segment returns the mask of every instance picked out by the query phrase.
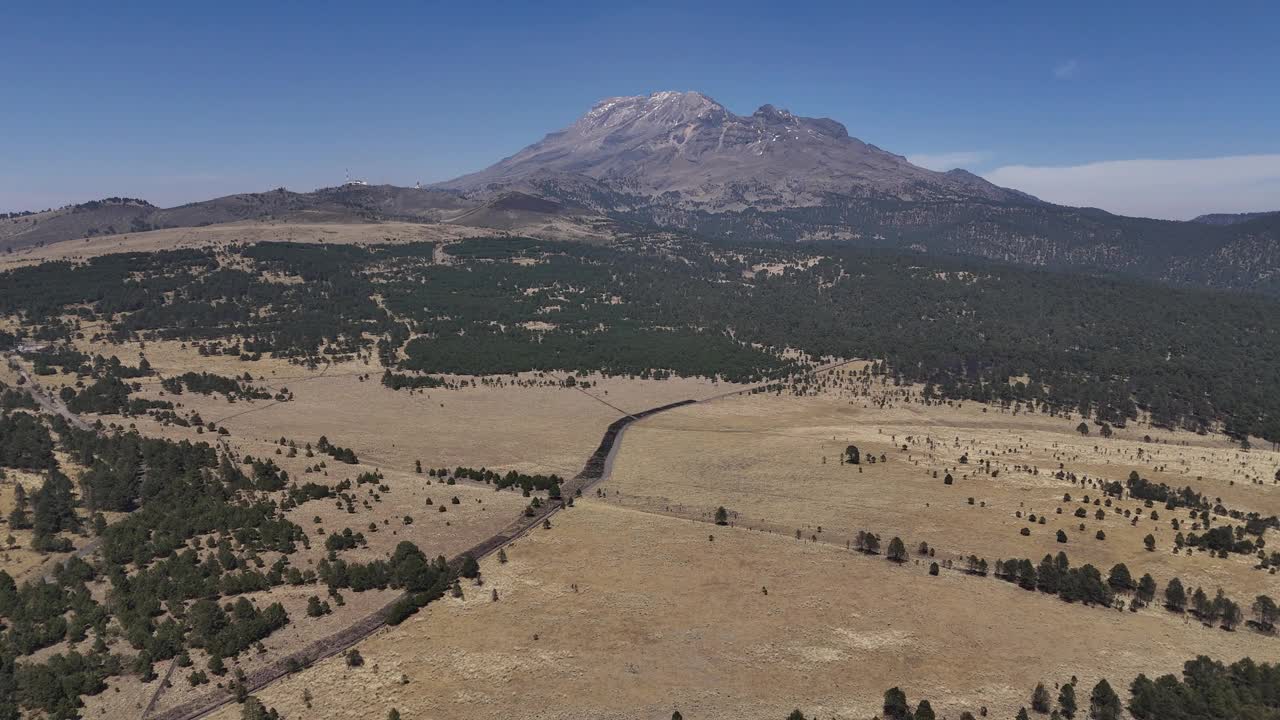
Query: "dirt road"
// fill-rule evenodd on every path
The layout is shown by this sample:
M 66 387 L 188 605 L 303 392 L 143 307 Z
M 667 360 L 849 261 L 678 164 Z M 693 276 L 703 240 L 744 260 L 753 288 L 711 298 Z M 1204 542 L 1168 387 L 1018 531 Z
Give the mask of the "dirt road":
M 24 382 L 22 386 L 41 408 L 51 414 L 59 415 L 72 425 L 83 430 L 92 430 L 92 426 L 70 411 L 63 402 L 44 389 L 22 366 L 13 354 L 5 353 L 5 359 L 9 362 L 9 366 L 17 372 Z

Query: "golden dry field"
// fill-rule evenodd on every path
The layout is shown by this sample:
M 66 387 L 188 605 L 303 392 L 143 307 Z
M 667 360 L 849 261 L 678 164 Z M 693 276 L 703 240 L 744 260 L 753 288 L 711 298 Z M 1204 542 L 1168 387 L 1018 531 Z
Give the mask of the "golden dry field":
M 28 529 L 17 529 L 9 527 L 7 523 L 0 538 L 0 557 L 3 561 L 3 568 L 16 578 L 21 579 L 36 575 L 46 560 L 45 555 L 30 549 L 32 531 Z M 43 475 L 30 471 L 7 468 L 4 471 L 5 480 L 0 483 L 0 516 L 7 518 L 15 507 L 15 496 L 17 485 L 21 484 L 28 496 L 43 484 Z
M 1247 609 L 1256 593 L 1276 593 L 1280 583 L 1243 555 L 1173 554 L 1171 519 L 1191 529 L 1185 510 L 1148 509 L 1133 499 L 1083 506 L 1082 496 L 1101 497 L 1091 480 L 1123 480 L 1131 470 L 1169 484 L 1189 484 L 1232 507 L 1274 514 L 1280 504 L 1272 477 L 1280 455 L 1267 449 L 1242 452 L 1222 437 L 1166 432 L 1135 424 L 1106 439 L 1078 435 L 1077 421 L 972 404 L 919 404 L 910 391 L 837 382 L 816 396 L 760 394 L 728 397 L 672 410 L 640 421 L 626 430 L 608 480 L 583 500 L 509 547 L 506 565 L 491 556 L 483 562 L 483 587 L 466 586 L 464 600 L 444 598 L 401 626 L 384 630 L 357 646 L 367 663 L 357 669 L 334 657 L 257 693 L 287 717 L 382 718 L 394 706 L 405 718 L 667 718 L 676 709 L 686 718 L 780 718 L 797 706 L 822 718 L 869 718 L 878 713 L 884 689 L 900 684 L 913 703 L 927 697 L 942 718 L 988 708 L 991 717 L 1012 717 L 1040 680 L 1051 688 L 1078 675 L 1080 693 L 1104 676 L 1121 689 L 1137 674 L 1175 673 L 1197 653 L 1224 660 L 1280 660 L 1280 640 L 1242 627 L 1231 633 L 1153 605 L 1135 612 L 1086 606 L 959 571 L 963 562 L 933 578 L 915 545 L 927 541 L 940 561 L 976 554 L 989 560 L 1067 552 L 1073 565 L 1126 563 L 1135 577 L 1150 572 L 1161 587 L 1175 575 L 1191 588 L 1222 589 Z M 905 540 L 912 555 L 902 566 L 845 549 L 860 528 Z M 839 455 L 849 443 L 886 461 L 842 466 Z M 719 504 L 734 512 L 731 528 L 710 524 Z M 1158 538 L 1154 553 L 1142 547 L 1147 532 Z M 214 717 L 230 720 L 238 710 L 227 706 Z M 1030 512 L 1047 517 L 1045 525 L 1025 520 Z M 1053 539 L 1059 527 L 1069 534 L 1066 545 Z M 978 461 L 988 459 L 994 473 L 979 472 Z M 1078 480 L 1057 479 L 1059 465 Z
M 445 598 L 397 628 L 386 630 L 357 646 L 366 665 L 350 669 L 341 658 L 330 659 L 257 693 L 286 717 L 382 719 L 394 707 L 406 718 L 667 718 L 677 709 L 687 718 L 782 718 L 796 706 L 821 718 L 869 718 L 878 713 L 883 690 L 900 684 L 913 702 L 927 696 L 942 718 L 988 706 L 992 717 L 1011 718 L 1038 681 L 1065 682 L 1074 674 L 1089 688 L 1101 674 L 1114 678 L 1176 670 L 1196 652 L 1230 660 L 1245 655 L 1275 660 L 1274 638 L 1210 630 L 1157 611 L 1136 614 L 1071 605 L 991 579 L 981 580 L 947 572 L 934 579 L 918 564 L 897 565 L 831 547 L 738 528 L 719 528 L 588 500 L 557 516 L 551 531 L 536 530 L 508 551 L 509 563 L 483 562 L 484 587 L 466 587 L 463 601 Z M 230 705 L 212 717 L 233 720 L 240 710 Z M 303 706 L 304 691 L 312 694 L 312 711 Z
M 467 387 L 423 391 L 391 390 L 380 384 L 382 367 L 366 358 L 309 369 L 281 360 L 244 361 L 225 355 L 201 356 L 194 347 L 168 341 L 118 345 L 87 340 L 76 343 L 85 353 L 119 357 L 126 365 L 136 364 L 143 353 L 161 377 L 192 371 L 239 377 L 247 372 L 257 385 L 293 393 L 291 402 L 245 401 L 230 403 L 222 396 L 188 392 L 178 396 L 165 396 L 157 378 L 142 378 L 140 396 L 173 401 L 182 412 L 193 410 L 231 433 L 227 440 L 239 450 L 257 456 L 274 452 L 280 437 L 314 444 L 322 434 L 336 444 L 354 449 L 364 465 L 389 470 L 413 471 L 415 459 L 427 467 L 484 467 L 556 474 L 569 478 L 578 472 L 608 424 L 622 415 L 679 400 L 704 398 L 739 389 L 735 384 L 697 379 L 644 380 L 587 376 L 589 391 L 553 386 L 560 376 L 530 373 L 493 379 L 501 386 L 466 377 Z M 146 418 L 131 419 L 141 430 L 160 436 L 197 438 L 188 429 L 162 426 Z M 39 382 L 54 389 L 76 380 L 72 374 L 41 377 Z M 288 470 L 287 458 L 272 457 Z M 105 417 L 104 422 L 120 421 L 118 417 Z
M 297 481 L 331 485 L 364 472 L 379 473 L 379 484 L 356 486 L 354 512 L 334 500 L 304 502 L 285 516 L 305 529 L 312 544 L 290 556 L 292 566 L 310 570 L 325 556 L 324 537 L 348 529 L 363 534 L 366 545 L 340 553 L 348 561 L 365 562 L 386 557 L 401 540 L 410 540 L 430 556 L 453 557 L 510 526 L 529 501 L 517 489 L 498 492 L 492 487 L 466 481 L 451 485 L 415 471 L 415 460 L 426 469 L 468 466 L 574 476 L 599 442 L 603 428 L 626 412 L 690 397 L 706 397 L 737 389 L 731 384 L 692 380 L 650 381 L 589 377 L 590 393 L 554 384 L 559 378 L 532 374 L 426 392 L 393 391 L 379 383 L 380 367 L 361 358 L 310 369 L 278 360 L 245 361 L 222 355 L 201 356 L 196 348 L 173 342 L 114 344 L 82 338 L 76 345 L 86 353 L 117 357 L 131 366 L 145 356 L 162 378 L 193 370 L 254 378 L 254 385 L 291 391 L 292 400 L 228 401 L 223 395 L 165 394 L 156 377 L 139 378 L 140 396 L 174 401 L 181 415 L 193 410 L 229 433 L 224 435 L 162 422 L 149 417 L 102 416 L 104 425 L 125 425 L 150 436 L 219 444 L 236 456 L 271 459 Z M 265 652 L 247 651 L 227 665 L 250 674 L 277 659 L 344 629 L 396 599 L 397 591 L 343 592 L 345 604 L 317 619 L 305 615 L 309 596 L 325 597 L 324 587 L 288 585 L 244 595 L 258 606 L 282 602 L 292 621 L 263 642 Z M 138 716 L 155 694 L 154 715 L 205 695 L 232 676 L 211 677 L 211 684 L 192 688 L 186 676 L 205 667 L 209 658 L 202 650 L 191 650 L 192 667 L 175 669 L 169 686 L 158 693 L 170 662 L 157 665 L 158 679 L 143 683 L 135 673 L 108 678 L 108 691 L 86 698 L 85 717 Z M 15 531 L 17 547 L 7 551 L 5 568 L 21 581 L 45 572 L 68 555 L 38 553 L 29 549 L 30 531 Z M 323 437 L 357 453 L 359 464 L 348 465 L 302 449 Z M 72 373 L 32 377 L 52 392 L 78 381 Z M 69 649 L 86 650 L 85 645 L 59 643 L 30 656 L 33 663 Z M 10 471 L 9 479 L 20 479 L 29 491 L 39 486 L 39 474 Z M 13 483 L 0 485 L 0 509 L 11 510 Z M 90 583 L 96 597 L 106 597 L 106 581 Z M 112 642 L 111 651 L 133 656 L 126 643 Z M 75 477 L 76 466 L 60 454 L 61 465 Z M 5 366 L 5 381 L 14 386 L 18 374 Z M 297 446 L 297 453 L 279 443 L 283 437 Z M 77 548 L 89 538 L 76 538 Z
M 311 540 L 291 561 L 305 571 L 325 558 L 324 537 L 350 528 L 366 541 L 341 557 L 359 563 L 386 557 L 402 539 L 449 558 L 510 527 L 529 499 L 465 481 L 452 486 L 414 470 L 466 466 L 574 476 L 608 425 L 626 413 L 686 399 L 704 400 L 637 421 L 623 434 L 606 479 L 570 508 L 506 547 L 509 563 L 483 559 L 483 586 L 464 585 L 464 599 L 442 598 L 400 626 L 382 629 L 356 646 L 367 662 L 355 669 L 336 655 L 255 692 L 286 717 L 383 718 L 393 706 L 407 718 L 666 718 L 677 709 L 687 718 L 778 718 L 797 706 L 822 718 L 870 718 L 887 687 L 903 686 L 913 703 L 927 697 L 944 718 L 988 708 L 992 717 L 1011 717 L 1040 680 L 1051 687 L 1078 675 L 1082 692 L 1103 676 L 1122 688 L 1138 673 L 1173 673 L 1191 656 L 1280 660 L 1280 641 L 1243 627 L 1229 633 L 1152 606 L 1133 612 L 1072 604 L 998 580 L 962 573 L 965 557 L 1031 559 L 1066 551 L 1073 566 L 1126 564 L 1134 575 L 1224 591 L 1246 610 L 1257 593 L 1277 594 L 1280 582 L 1245 556 L 1173 551 L 1176 519 L 1184 533 L 1202 529 L 1187 512 L 1127 499 L 1104 500 L 1099 484 L 1138 474 L 1174 486 L 1189 485 L 1233 509 L 1280 514 L 1274 475 L 1280 454 L 1261 447 L 1245 452 L 1222 436 L 1163 431 L 1136 422 L 1106 438 L 1077 432 L 1078 420 L 970 403 L 923 403 L 916 388 L 896 388 L 853 362 L 798 391 L 736 394 L 743 386 L 687 379 L 657 381 L 586 376 L 589 390 L 560 386 L 557 374 L 450 379 L 458 388 L 395 392 L 380 383 L 381 366 L 364 356 L 309 368 L 270 358 L 246 361 L 176 342 L 112 344 L 86 333 L 77 348 L 135 364 L 144 356 L 159 376 L 138 379 L 139 397 L 167 400 L 226 431 L 225 435 L 139 416 L 124 421 L 146 435 L 218 443 L 237 457 L 271 458 L 296 481 L 333 484 L 367 471 L 381 474 L 378 485 L 356 485 L 353 512 L 334 500 L 310 501 L 286 513 Z M 318 619 L 306 616 L 307 601 L 324 587 L 286 585 L 246 595 L 259 606 L 280 601 L 292 622 L 227 665 L 249 674 L 358 622 L 396 598 L 396 591 L 343 592 L 344 604 Z M 108 679 L 108 691 L 86 698 L 85 717 L 137 717 L 155 696 L 154 715 L 206 696 L 231 674 L 195 688 L 185 678 L 208 663 L 203 650 L 191 651 L 192 666 L 144 683 L 132 672 Z M 292 399 L 229 402 L 222 394 L 166 393 L 158 381 L 190 370 L 240 377 Z M 903 566 L 849 549 L 859 530 L 904 539 L 911 557 Z M 5 561 L 21 577 L 35 577 L 64 556 L 31 552 L 23 535 Z M 355 466 L 304 450 L 321 437 L 357 453 Z M 73 374 L 36 377 L 50 391 L 77 382 Z M 864 455 L 857 467 L 840 460 L 851 443 Z M 730 511 L 730 527 L 711 524 L 719 505 Z M 232 720 L 241 707 L 231 702 L 212 716 Z M 69 648 L 61 643 L 31 656 L 35 662 Z M 4 484 L 0 505 L 12 505 L 12 483 Z M 115 639 L 110 649 L 128 656 L 129 647 Z M 935 559 L 944 566 L 937 578 L 927 572 Z
M 1280 586 L 1276 576 L 1252 569 L 1256 559 L 1235 554 L 1224 560 L 1204 553 L 1173 554 L 1175 517 L 1187 533 L 1194 527 L 1185 509 L 1166 511 L 1161 503 L 1148 510 L 1137 500 L 1116 500 L 1109 506 L 1092 504 L 1103 496 L 1097 487 L 1055 478 L 1058 469 L 1094 480 L 1124 481 L 1130 472 L 1177 487 L 1189 485 L 1234 509 L 1280 515 L 1280 488 L 1272 480 L 1280 455 L 1260 448 L 1243 453 L 1223 439 L 1134 427 L 1118 430 L 1113 438 L 1082 437 L 1074 430 L 1079 421 L 1024 413 L 1017 415 L 969 402 L 958 407 L 898 402 L 887 408 L 865 407 L 862 399 L 754 395 L 679 408 L 628 429 L 604 492 L 609 500 L 626 506 L 708 520 L 719 505 L 731 511 L 734 524 L 817 539 L 844 547 L 860 529 L 904 540 L 910 548 L 926 541 L 940 557 L 1029 558 L 1036 563 L 1047 553 L 1067 552 L 1074 566 L 1089 562 L 1105 571 L 1123 561 L 1136 576 L 1149 572 L 1161 586 L 1172 577 L 1247 599 Z M 850 443 L 886 462 L 856 466 L 840 464 L 840 455 Z M 1142 539 L 1149 533 L 1156 538 L 1156 552 L 1145 551 Z M 977 463 L 990 459 L 993 475 L 980 472 Z M 1055 541 L 1058 529 L 1066 531 L 1068 543 Z M 1078 508 L 1086 508 L 1087 518 L 1074 517 Z M 943 485 L 949 472 L 955 484 Z
M 236 243 L 245 244 L 268 241 L 283 242 L 343 244 L 362 243 L 372 244 L 454 240 L 467 237 L 501 235 L 502 231 L 456 225 L 389 222 L 381 223 L 311 223 L 268 221 L 245 221 L 197 227 L 163 229 L 146 232 L 99 236 L 82 240 L 70 240 L 39 247 L 26 248 L 0 256 L 0 270 L 58 260 L 78 261 L 106 254 L 130 252 L 149 252 L 184 249 L 206 249 Z

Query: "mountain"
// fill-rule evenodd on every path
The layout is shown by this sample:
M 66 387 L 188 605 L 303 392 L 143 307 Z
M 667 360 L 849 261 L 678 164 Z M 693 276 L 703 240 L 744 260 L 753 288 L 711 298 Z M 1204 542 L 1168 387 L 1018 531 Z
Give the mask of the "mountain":
M 1187 222 L 1121 217 L 1096 209 L 1059 206 L 989 182 L 961 168 L 937 173 L 854 137 L 835 119 L 803 117 L 768 104 L 742 117 L 702 93 L 662 92 L 646 96 L 616 97 L 599 102 L 577 121 L 483 170 L 428 188 L 351 184 L 304 193 L 281 190 L 233 195 L 166 209 L 136 199 L 114 198 L 39 213 L 0 216 L 0 251 L 99 235 L 249 221 L 372 223 L 388 221 L 457 224 L 534 237 L 599 242 L 654 230 L 688 233 L 713 241 L 761 243 L 830 241 L 940 255 L 960 255 L 1057 270 L 1130 276 L 1171 283 L 1280 293 L 1280 213 L 1204 217 Z
M 767 104 L 748 116 L 738 116 L 703 93 L 661 92 L 646 96 L 615 97 L 599 102 L 577 121 L 485 169 L 435 186 L 474 202 L 513 192 L 576 205 L 617 220 L 728 241 L 781 242 L 836 241 L 938 254 L 957 254 L 1053 269 L 1127 275 L 1168 282 L 1280 292 L 1280 231 L 1264 217 L 1228 225 L 1129 218 L 1094 209 L 1057 206 L 1013 189 L 999 187 L 961 168 L 940 173 L 913 165 L 903 157 L 855 138 L 836 120 L 803 117 Z
M 608 193 L 658 200 L 676 206 L 717 212 L 752 209 L 765 210 L 825 204 L 831 196 L 919 201 L 978 199 L 993 201 L 1034 201 L 1028 195 L 998 187 L 965 171 L 941 173 L 914 166 L 904 158 L 850 136 L 843 124 L 830 119 L 802 117 L 766 104 L 747 117 L 736 115 L 709 97 L 697 92 L 660 92 L 649 96 L 615 97 L 600 102 L 570 127 L 561 130 L 484 170 L 443 184 L 439 187 L 470 192 L 512 187 L 541 187 L 553 182 L 598 184 Z
M 1192 222 L 1214 225 L 1231 225 L 1250 221 L 1271 216 L 1280 215 L 1280 211 L 1267 211 L 1263 212 L 1235 213 L 1218 213 L 1201 215 L 1192 219 Z

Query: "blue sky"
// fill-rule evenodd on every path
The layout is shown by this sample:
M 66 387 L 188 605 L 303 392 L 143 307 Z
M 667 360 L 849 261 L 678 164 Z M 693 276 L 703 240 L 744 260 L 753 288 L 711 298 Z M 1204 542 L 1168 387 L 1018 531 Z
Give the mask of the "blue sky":
M 144 197 L 162 205 L 281 186 L 303 191 L 342 181 L 344 168 L 372 182 L 430 182 L 478 169 L 571 122 L 603 96 L 699 89 L 741 114 L 769 102 L 803 115 L 835 117 L 857 137 L 931 166 L 959 165 L 1052 200 L 1176 218 L 1209 210 L 1280 209 L 1280 5 L 1260 3 L 898 3 L 644 3 L 618 8 L 606 3 L 309 3 L 133 3 L 118 9 L 104 4 L 30 2 L 6 7 L 0 69 L 0 211 L 44 207 L 116 194 Z

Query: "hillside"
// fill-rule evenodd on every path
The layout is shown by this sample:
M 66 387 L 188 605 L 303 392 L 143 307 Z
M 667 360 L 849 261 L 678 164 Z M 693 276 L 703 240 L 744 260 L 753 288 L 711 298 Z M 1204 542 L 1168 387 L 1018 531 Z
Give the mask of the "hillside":
M 1280 215 L 1280 211 L 1267 211 L 1263 212 L 1231 213 L 1216 213 L 1201 215 L 1194 218 L 1190 221 L 1193 222 L 1214 225 L 1233 225 L 1267 217 Z
M 863 246 L 908 249 L 926 253 L 966 255 L 1053 269 L 1125 274 L 1168 282 L 1280 292 L 1280 232 L 1264 217 L 1231 222 L 1175 222 L 1118 216 L 1095 209 L 1058 206 L 990 183 L 960 168 L 939 173 L 912 165 L 906 159 L 855 138 L 837 121 L 802 117 L 767 104 L 749 116 L 737 116 L 701 93 L 662 92 L 647 96 L 611 98 L 598 103 L 579 120 L 486 169 L 438 185 L 477 200 L 513 190 L 586 206 L 612 217 L 732 242 L 800 242 L 835 239 Z
M 469 200 L 454 192 L 383 185 L 345 185 L 301 194 L 281 188 L 267 192 L 238 194 L 162 209 L 140 199 L 111 198 L 45 211 L 0 219 L 0 251 L 11 251 L 65 241 L 165 229 L 192 228 L 242 221 L 276 221 L 292 223 L 379 223 L 383 222 L 446 223 L 479 228 L 512 230 L 535 236 L 596 240 L 609 238 L 615 223 L 586 210 L 536 198 L 529 202 L 515 202 L 505 195 Z
M 968 173 L 941 173 L 914 166 L 905 159 L 850 136 L 844 126 L 832 119 L 802 117 L 766 104 L 748 116 L 738 116 L 700 92 L 661 92 L 650 95 L 604 99 L 570 127 L 555 133 L 486 169 L 441 185 L 449 189 L 472 190 L 517 184 L 542 177 L 581 176 L 602 182 L 608 189 L 687 207 L 722 211 L 820 205 L 829 194 L 869 198 L 890 198 L 906 200 L 983 199 L 1002 201 L 1033 200 L 1022 193 L 1001 188 Z

